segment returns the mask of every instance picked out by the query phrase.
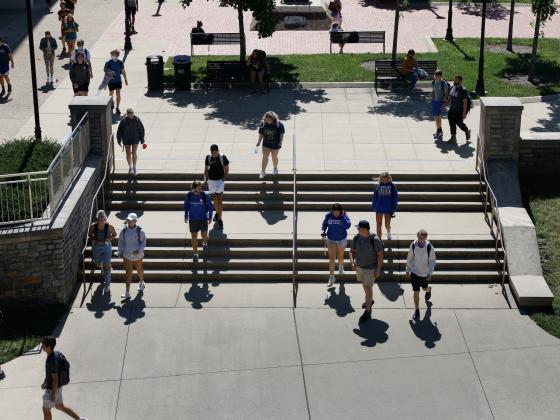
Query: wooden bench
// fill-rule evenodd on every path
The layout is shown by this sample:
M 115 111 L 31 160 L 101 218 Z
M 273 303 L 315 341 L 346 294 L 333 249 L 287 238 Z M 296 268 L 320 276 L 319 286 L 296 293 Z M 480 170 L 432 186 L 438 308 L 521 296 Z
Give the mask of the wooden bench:
M 339 32 L 330 32 L 330 52 L 332 55 L 332 44 L 343 44 L 364 43 L 383 44 L 383 53 L 385 53 L 385 31 L 343 31 Z
M 393 61 L 391 60 L 376 60 L 375 64 L 374 83 L 376 91 L 380 83 L 384 83 L 405 85 L 409 83 L 403 76 L 401 72 L 402 68 L 402 60 Z M 431 84 L 432 77 L 437 69 L 437 61 L 427 60 L 417 60 L 417 68 L 422 69 L 427 72 L 430 77 L 429 79 L 419 79 L 419 82 L 427 81 Z
M 249 71 L 249 67 L 237 61 L 207 61 L 206 74 L 206 91 L 212 83 L 224 83 L 228 85 L 228 87 L 232 87 L 234 83 L 249 83 L 250 79 Z M 269 75 L 265 73 L 265 81 L 267 90 L 269 90 Z
M 194 45 L 229 45 L 240 44 L 240 33 L 190 33 L 191 47 L 191 56 L 194 56 Z

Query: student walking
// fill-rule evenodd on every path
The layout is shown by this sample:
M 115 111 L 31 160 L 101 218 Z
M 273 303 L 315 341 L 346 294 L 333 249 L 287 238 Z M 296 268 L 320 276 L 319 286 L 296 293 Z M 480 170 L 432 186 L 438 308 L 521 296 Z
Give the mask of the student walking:
M 370 225 L 368 221 L 362 219 L 357 226 L 358 230 L 358 234 L 353 237 L 350 253 L 350 260 L 353 268 L 356 272 L 357 280 L 362 283 L 365 294 L 365 301 L 362 306 L 365 310 L 359 320 L 360 323 L 368 321 L 371 317 L 372 306 L 374 302 L 373 297 L 373 285 L 375 281 L 380 275 L 383 262 L 383 243 L 376 235 L 370 233 Z
M 64 24 L 65 26 L 67 16 L 72 15 L 73 13 L 73 9 L 71 10 L 67 7 L 67 3 L 64 1 L 60 1 L 60 10 L 57 12 L 58 18 L 61 24 L 61 35 L 59 38 L 61 41 L 62 46 L 62 50 L 60 58 L 64 58 L 66 54 L 65 33 L 65 29 Z M 68 51 L 69 54 L 72 51 Z
M 76 56 L 76 62 L 71 62 L 69 73 L 73 88 L 74 96 L 87 96 L 89 91 L 90 75 L 91 74 L 90 67 L 85 61 L 84 55 L 82 52 L 78 52 Z
M 335 22 L 333 22 L 329 31 L 329 33 L 336 33 L 343 32 L 343 29 L 341 28 L 339 23 Z M 339 46 L 339 53 L 342 54 L 345 43 L 344 44 L 343 42 L 338 44 Z
M 330 12 L 331 22 L 334 23 L 338 23 L 340 26 L 342 23 L 342 16 L 341 12 L 342 8 L 341 0 L 333 0 L 328 3 L 328 8 Z
M 162 4 L 165 0 L 158 0 L 158 7 L 156 13 L 152 16 L 161 16 L 160 13 L 160 11 Z
M 118 236 L 117 235 L 114 227 L 107 222 L 107 216 L 103 210 L 98 210 L 96 217 L 96 222 L 90 225 L 88 235 L 91 241 L 93 260 L 97 267 L 100 268 L 103 276 L 104 286 L 104 294 L 110 295 L 111 273 L 111 266 L 112 248 L 111 241 Z
M 143 264 L 144 251 L 146 244 L 146 236 L 143 230 L 137 223 L 138 218 L 135 213 L 130 213 L 127 217 L 124 228 L 121 230 L 118 241 L 118 255 L 123 258 L 125 272 L 126 292 L 120 297 L 124 299 L 131 299 L 130 286 L 132 281 L 133 269 L 135 269 L 139 278 L 138 291 L 142 292 L 145 288 Z
M 104 74 L 106 75 L 112 73 L 112 77 L 108 84 L 109 91 L 109 95 L 113 98 L 115 91 L 116 95 L 116 106 L 115 113 L 120 116 L 121 113 L 119 108 L 121 100 L 121 95 L 122 83 L 121 74 L 124 79 L 126 85 L 128 85 L 127 75 L 125 69 L 123 61 L 119 60 L 120 51 L 115 49 L 116 50 L 111 51 L 111 59 L 106 62 L 104 68 Z
M 431 298 L 432 288 L 429 284 L 436 264 L 436 253 L 432 244 L 427 240 L 428 234 L 426 230 L 420 229 L 417 233 L 417 239 L 411 243 L 408 252 L 406 267 L 406 275 L 411 281 L 414 294 L 414 299 L 415 309 L 414 318 L 417 319 L 420 317 L 419 304 L 420 287 L 425 293 L 425 301 L 428 302 Z
M 347 232 L 351 225 L 350 217 L 345 213 L 343 208 L 340 203 L 333 204 L 330 212 L 326 213 L 322 225 L 322 232 L 321 237 L 326 238 L 329 260 L 329 273 L 328 288 L 334 286 L 336 279 L 334 275 L 335 265 L 335 261 L 338 256 L 338 274 L 344 274 L 344 254 L 347 243 Z
M 137 154 L 138 144 L 145 144 L 145 129 L 139 117 L 135 116 L 134 112 L 132 108 L 128 108 L 124 117 L 120 121 L 117 131 L 117 139 L 118 145 L 126 151 L 126 157 L 129 168 L 128 173 L 136 175 L 137 171 Z
M 64 38 L 67 45 L 69 55 L 74 49 L 77 38 L 77 33 L 79 30 L 79 25 L 74 19 L 73 15 L 69 14 L 66 18 L 66 21 L 63 26 L 64 28 Z
M 12 87 L 11 82 L 9 77 L 10 69 L 10 63 L 13 70 L 14 68 L 14 62 L 12 53 L 10 47 L 4 42 L 2 37 L 0 37 L 0 83 L 1 89 L 0 96 L 4 96 L 6 92 L 5 87 L 5 82 L 7 85 L 7 92 L 9 95 L 12 91 Z
M 138 10 L 138 0 L 124 0 L 125 4 L 125 15 L 132 35 L 133 34 L 139 33 L 135 31 L 135 17 L 136 13 Z
M 398 192 L 397 188 L 393 182 L 389 172 L 384 172 L 379 175 L 378 182 L 375 188 L 372 200 L 372 208 L 376 215 L 376 227 L 377 235 L 381 240 L 382 236 L 382 224 L 384 218 L 385 220 L 385 226 L 387 233 L 387 239 L 392 241 L 391 228 L 391 220 L 397 209 L 398 203 Z
M 93 78 L 93 74 L 91 60 L 91 55 L 88 49 L 84 47 L 85 43 L 83 39 L 81 39 L 77 41 L 77 48 L 73 51 L 72 52 L 70 58 L 70 62 L 76 62 L 76 55 L 79 53 L 83 53 L 85 62 L 88 64 L 90 71 L 90 78 Z
M 264 114 L 258 131 L 259 137 L 256 145 L 257 149 L 262 143 L 262 155 L 261 172 L 258 179 L 264 179 L 266 173 L 266 169 L 269 160 L 269 156 L 272 156 L 273 168 L 273 174 L 278 175 L 278 154 L 281 148 L 285 131 L 283 124 L 279 120 L 278 116 L 274 111 L 269 111 Z
M 54 82 L 54 61 L 58 45 L 55 38 L 53 38 L 50 31 L 46 31 L 44 37 L 40 41 L 39 48 L 43 53 L 43 57 L 45 65 L 47 81 L 46 84 L 51 86 Z
M 78 0 L 65 0 L 66 6 L 71 12 L 73 15 L 75 12 L 75 8 L 77 1 Z
M 222 218 L 223 212 L 223 196 L 225 184 L 225 179 L 229 172 L 229 160 L 225 155 L 220 154 L 218 145 L 214 144 L 210 146 L 210 154 L 206 156 L 205 161 L 204 181 L 208 186 L 209 193 L 212 198 L 215 212 L 213 221 L 216 222 L 219 229 L 223 229 L 223 222 Z
M 44 390 L 43 399 L 43 416 L 44 420 L 52 420 L 52 415 L 51 411 L 53 407 L 76 420 L 88 420 L 78 415 L 72 408 L 64 405 L 63 398 L 63 388 L 69 383 L 70 377 L 70 365 L 65 356 L 60 351 L 55 351 L 56 343 L 56 338 L 52 336 L 44 336 L 41 341 L 41 351 L 45 352 L 47 356 L 45 363 L 45 379 L 40 388 Z
M 462 75 L 455 75 L 453 85 L 449 93 L 450 105 L 448 113 L 448 118 L 451 136 L 447 143 L 457 143 L 456 134 L 457 130 L 457 126 L 465 133 L 467 142 L 470 142 L 471 131 L 464 122 L 469 111 L 469 100 L 470 100 L 468 92 L 462 85 Z
M 434 78 L 432 82 L 432 90 L 431 94 L 432 100 L 432 113 L 436 126 L 436 131 L 433 135 L 434 139 L 440 139 L 443 137 L 442 126 L 442 118 L 443 110 L 449 98 L 449 83 L 442 78 L 442 71 L 438 69 L 434 74 Z
M 191 241 L 193 252 L 193 263 L 197 263 L 199 258 L 198 251 L 198 232 L 201 232 L 203 250 L 208 248 L 208 225 L 211 223 L 213 211 L 212 201 L 208 194 L 203 191 L 203 185 L 201 181 L 196 180 L 192 182 L 191 190 L 186 195 L 184 202 L 184 217 L 185 223 L 189 223 L 189 228 L 191 235 Z

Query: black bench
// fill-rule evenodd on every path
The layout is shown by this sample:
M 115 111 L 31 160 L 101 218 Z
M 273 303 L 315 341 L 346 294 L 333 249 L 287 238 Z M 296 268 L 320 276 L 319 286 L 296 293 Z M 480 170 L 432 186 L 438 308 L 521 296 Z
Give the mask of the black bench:
M 345 44 L 360 43 L 364 43 L 383 44 L 383 53 L 385 53 L 385 31 L 342 31 L 340 32 L 330 32 L 330 52 L 332 55 L 332 45 L 344 43 Z
M 391 60 L 376 60 L 375 64 L 374 83 L 376 91 L 380 83 L 399 84 L 406 85 L 408 82 L 403 76 L 401 72 L 402 68 L 402 60 L 393 61 Z M 429 60 L 417 60 L 417 68 L 424 70 L 430 77 L 427 81 L 431 84 L 432 77 L 437 69 L 437 61 Z M 419 79 L 420 82 L 427 79 Z
M 249 68 L 245 63 L 240 63 L 240 61 L 207 61 L 206 74 L 206 90 L 208 90 L 209 86 L 214 83 L 222 83 L 227 84 L 229 88 L 235 83 L 249 83 L 250 79 Z M 267 90 L 269 90 L 269 75 L 265 74 L 264 80 L 265 80 Z
M 240 33 L 190 33 L 191 45 L 191 56 L 194 56 L 194 45 L 229 45 L 240 44 Z

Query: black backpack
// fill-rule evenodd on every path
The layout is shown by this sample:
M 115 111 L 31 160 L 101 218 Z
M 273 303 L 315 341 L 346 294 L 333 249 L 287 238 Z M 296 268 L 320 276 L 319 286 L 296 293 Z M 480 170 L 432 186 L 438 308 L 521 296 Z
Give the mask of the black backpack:
M 432 245 L 433 244 L 429 243 L 427 245 L 427 253 L 428 261 L 429 263 L 429 259 L 432 249 Z M 414 257 L 415 255 L 415 250 L 416 244 L 414 241 L 411 245 L 412 250 Z
M 59 361 L 59 370 L 58 374 L 59 378 L 59 386 L 67 385 L 70 381 L 70 363 L 62 353 L 58 351 L 54 351 L 53 356 Z
M 452 85 L 450 82 L 442 78 L 442 79 L 440 82 L 443 90 L 447 89 L 449 94 L 450 90 L 451 92 Z M 432 88 L 435 84 L 435 80 L 432 80 Z
M 138 225 L 136 225 L 137 229 L 136 228 L 137 233 L 137 237 L 139 245 L 141 242 L 141 232 L 142 228 Z M 123 228 L 124 232 L 123 233 L 123 238 L 126 234 L 126 230 L 128 229 L 128 227 L 125 223 L 125 227 Z

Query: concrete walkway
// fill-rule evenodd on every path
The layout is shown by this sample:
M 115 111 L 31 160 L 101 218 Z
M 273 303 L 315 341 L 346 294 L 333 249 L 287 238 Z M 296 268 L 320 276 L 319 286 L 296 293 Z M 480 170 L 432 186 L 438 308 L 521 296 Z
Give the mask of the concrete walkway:
M 508 307 L 498 288 L 485 286 L 436 286 L 430 311 L 422 310 L 421 322 L 411 323 L 411 293 L 408 285 L 382 285 L 375 290 L 376 306 L 373 320 L 358 328 L 362 292 L 357 284 L 339 285 L 331 294 L 321 285 L 300 285 L 297 310 L 292 310 L 291 284 L 247 285 L 243 284 L 149 284 L 143 296 L 138 294 L 129 304 L 105 301 L 95 289 L 83 298 L 81 293 L 60 331 L 59 346 L 72 363 L 72 382 L 65 391 L 65 401 L 89 419 L 151 419 L 174 418 L 213 419 L 320 419 L 361 418 L 400 419 L 556 419 L 560 404 L 556 391 L 560 383 L 560 342 L 538 328 L 529 318 Z M 30 353 L 2 366 L 9 377 L 0 383 L 0 404 L 4 420 L 39 418 L 44 355 Z M 116 294 L 123 285 L 114 285 Z

